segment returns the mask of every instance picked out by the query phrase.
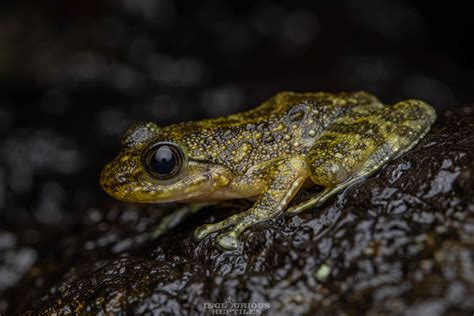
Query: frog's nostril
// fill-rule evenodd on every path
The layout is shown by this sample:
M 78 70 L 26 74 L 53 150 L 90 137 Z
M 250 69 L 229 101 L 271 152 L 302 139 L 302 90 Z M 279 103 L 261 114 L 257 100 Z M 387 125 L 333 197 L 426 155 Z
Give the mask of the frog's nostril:
M 126 177 L 123 173 L 121 174 L 116 175 L 115 179 L 117 184 L 121 185 L 127 183 L 127 181 L 128 177 Z

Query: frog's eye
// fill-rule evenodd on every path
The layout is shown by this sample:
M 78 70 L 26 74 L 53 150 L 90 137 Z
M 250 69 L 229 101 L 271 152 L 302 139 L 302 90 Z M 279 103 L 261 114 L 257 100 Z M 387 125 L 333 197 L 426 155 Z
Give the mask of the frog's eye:
M 182 171 L 185 160 L 185 155 L 179 146 L 173 143 L 163 142 L 151 146 L 145 153 L 143 162 L 146 169 L 151 176 L 157 179 L 162 180 L 170 179 L 178 175 Z

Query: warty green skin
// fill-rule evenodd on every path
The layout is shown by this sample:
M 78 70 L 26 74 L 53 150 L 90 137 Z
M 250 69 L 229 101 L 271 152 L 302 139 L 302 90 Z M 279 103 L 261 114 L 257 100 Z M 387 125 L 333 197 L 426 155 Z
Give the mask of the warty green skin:
M 159 127 L 153 123 L 140 124 L 128 130 L 123 139 L 123 148 L 118 157 L 104 168 L 101 177 L 101 184 L 105 191 L 119 200 L 148 203 L 178 202 L 208 202 L 238 198 L 257 198 L 251 210 L 234 215 L 219 223 L 205 225 L 198 228 L 195 233 L 196 239 L 201 239 L 214 232 L 230 228 L 216 237 L 218 246 L 225 249 L 237 249 L 239 235 L 252 225 L 275 217 L 283 212 L 296 213 L 321 204 L 331 196 L 348 186 L 370 175 L 390 160 L 412 148 L 427 132 L 435 120 L 436 114 L 432 107 L 419 100 L 402 101 L 392 106 L 383 105 L 376 97 L 364 92 L 330 94 L 324 92 L 308 93 L 281 92 L 253 110 L 221 118 L 181 123 L 165 127 Z M 159 181 L 149 175 L 143 163 L 143 156 L 147 149 L 160 142 L 171 142 L 176 144 L 185 152 L 186 162 L 181 172 L 174 179 Z M 325 189 L 309 201 L 287 210 L 291 200 L 305 183 L 323 185 Z

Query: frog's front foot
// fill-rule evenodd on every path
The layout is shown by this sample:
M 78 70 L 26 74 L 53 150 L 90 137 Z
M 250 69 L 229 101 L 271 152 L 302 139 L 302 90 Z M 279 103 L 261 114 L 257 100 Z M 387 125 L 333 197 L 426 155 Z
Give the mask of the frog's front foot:
M 216 242 L 219 247 L 225 250 L 235 250 L 239 247 L 238 235 L 235 231 L 231 230 L 230 232 L 226 232 L 221 234 L 216 238 Z
M 236 214 L 220 222 L 211 224 L 206 224 L 199 227 L 194 231 L 194 238 L 198 241 L 202 240 L 203 239 L 209 235 L 215 232 L 220 231 L 231 226 L 233 226 L 241 222 L 242 217 L 243 217 L 241 212 L 240 214 Z M 226 249 L 228 248 L 222 247 Z
M 219 247 L 225 250 L 234 250 L 238 248 L 238 236 L 235 231 L 231 230 L 230 232 L 226 232 L 221 234 L 216 237 L 216 242 Z M 215 224 L 209 224 L 203 225 L 197 228 L 194 233 L 194 238 L 198 241 L 203 239 L 212 233 L 220 230 L 226 227 L 222 227 L 222 223 L 217 223 Z
M 212 229 L 212 224 L 208 224 L 200 226 L 194 231 L 194 238 L 196 241 L 200 241 L 206 237 L 211 233 Z
M 194 233 L 194 239 L 201 240 L 212 233 L 223 230 L 229 227 L 233 227 L 229 231 L 223 232 L 216 237 L 216 243 L 221 249 L 228 250 L 234 250 L 238 248 L 239 244 L 238 238 L 249 227 L 265 219 L 268 219 L 272 217 L 260 217 L 255 215 L 256 211 L 252 209 L 248 211 L 236 214 L 220 222 L 216 223 L 203 225 L 197 228 Z
M 216 238 L 216 242 L 219 247 L 225 250 L 233 250 L 237 249 L 239 244 L 238 239 L 238 234 L 233 230 L 219 234 Z M 198 241 L 202 240 L 209 235 L 214 232 L 219 231 L 233 224 L 230 223 L 224 223 L 229 220 L 224 221 L 219 223 L 202 225 L 195 230 L 194 234 L 194 238 Z

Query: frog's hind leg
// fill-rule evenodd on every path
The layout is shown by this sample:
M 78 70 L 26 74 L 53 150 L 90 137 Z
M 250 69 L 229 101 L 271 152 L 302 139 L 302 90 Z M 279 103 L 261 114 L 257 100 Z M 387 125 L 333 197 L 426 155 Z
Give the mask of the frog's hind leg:
M 436 118 L 435 111 L 428 105 L 418 100 L 409 100 L 398 103 L 392 107 L 387 107 L 380 111 L 369 116 L 356 118 L 343 118 L 335 122 L 321 137 L 315 144 L 308 156 L 312 174 L 312 181 L 327 187 L 315 197 L 286 211 L 292 215 L 321 205 L 332 196 L 352 185 L 363 180 L 378 170 L 389 161 L 413 148 L 420 139 L 426 134 Z
M 314 197 L 302 203 L 292 207 L 287 210 L 287 213 L 292 214 L 296 214 L 306 210 L 320 206 L 333 196 L 356 183 L 362 181 L 383 166 L 391 157 L 390 155 L 392 152 L 390 146 L 383 146 L 377 150 L 374 154 L 370 156 L 366 163 L 362 168 L 351 176 L 346 180 L 338 184 L 326 187 Z

